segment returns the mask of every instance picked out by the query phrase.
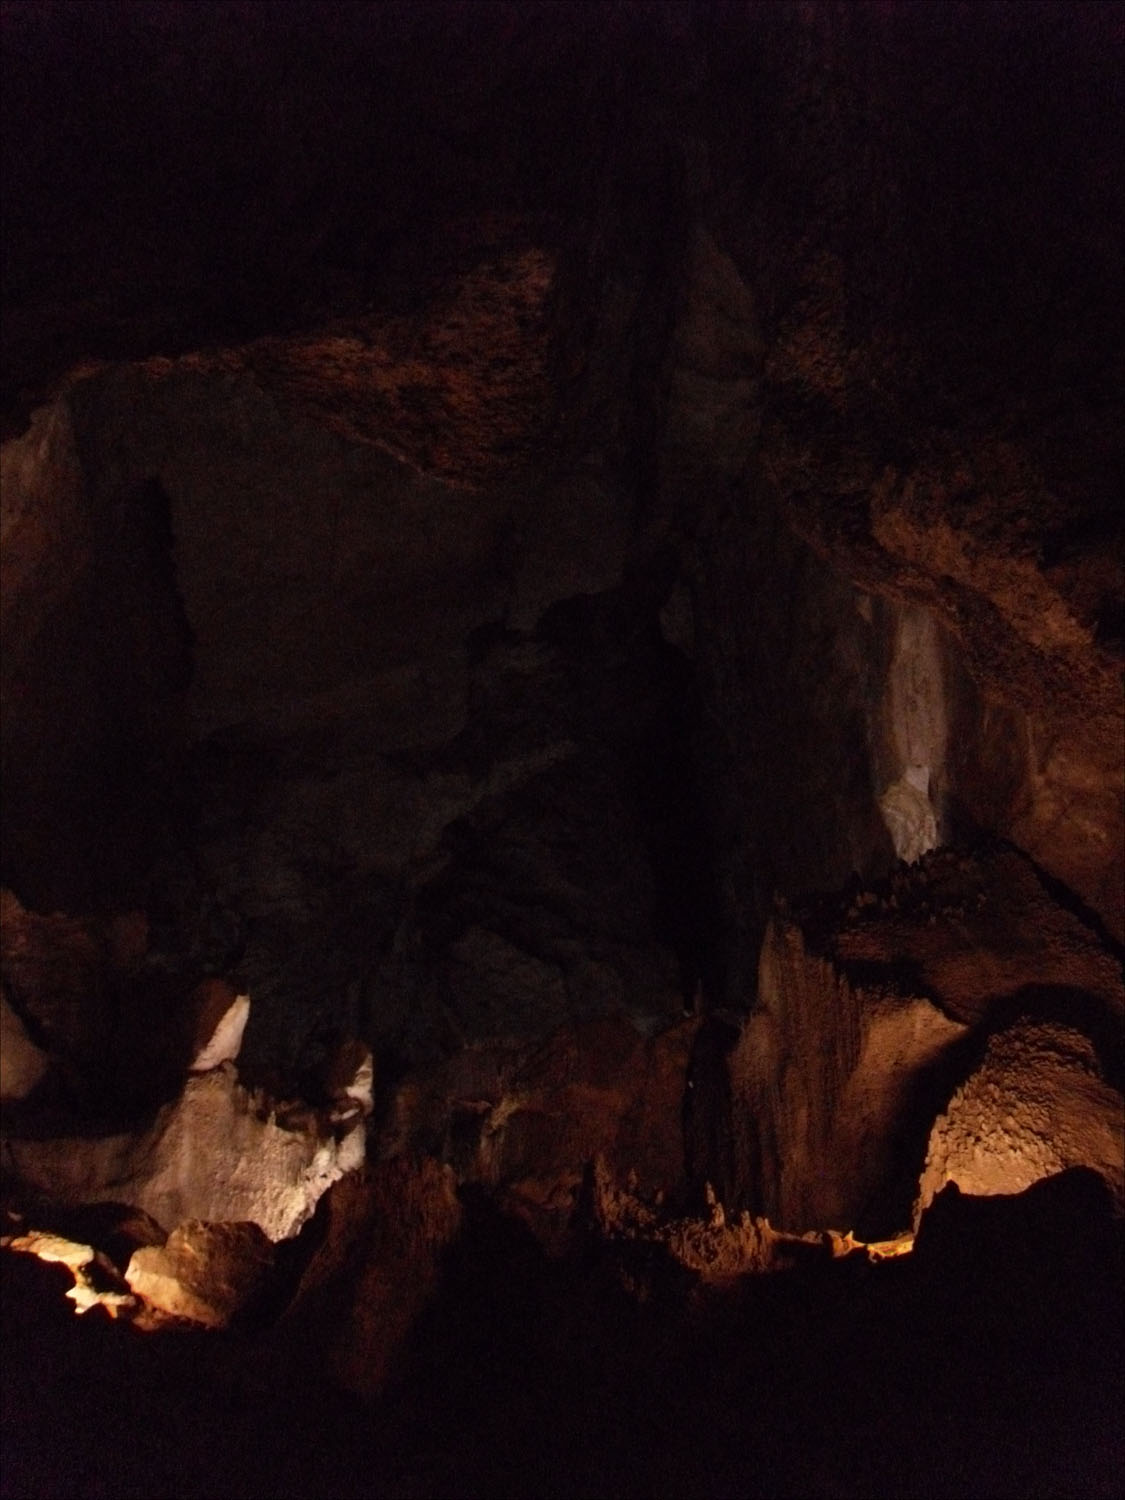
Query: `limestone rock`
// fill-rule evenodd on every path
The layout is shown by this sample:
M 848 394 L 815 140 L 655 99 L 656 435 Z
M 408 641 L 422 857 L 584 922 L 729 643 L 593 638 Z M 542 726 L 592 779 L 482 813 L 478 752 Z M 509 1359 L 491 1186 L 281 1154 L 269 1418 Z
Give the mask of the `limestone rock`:
M 1082 919 L 1055 898 L 1029 860 L 1013 850 L 1001 848 L 974 854 L 951 848 L 935 850 L 909 869 L 898 867 L 888 879 L 863 892 L 863 904 L 817 917 L 810 908 L 807 918 L 811 941 L 842 971 L 897 988 L 900 974 L 909 967 L 918 984 L 949 1014 L 969 1023 L 980 1023 L 1000 1001 L 1029 991 L 1086 994 L 1091 1011 L 1121 1015 L 1125 1005 L 1119 961 Z
M 375 1064 L 370 1048 L 361 1042 L 354 1040 L 343 1043 L 330 1059 L 324 1071 L 323 1084 L 324 1091 L 329 1100 L 330 1116 L 334 1125 L 339 1126 L 371 1115 L 374 1105 Z
M 682 1185 L 684 1170 L 680 1116 L 692 1046 L 700 1021 L 692 1017 L 646 1037 L 624 1017 L 592 1018 L 559 1028 L 541 1043 L 472 1048 L 428 1070 L 419 1070 L 399 1087 L 381 1148 L 389 1154 L 428 1152 L 450 1161 L 460 1181 L 481 1183 L 497 1191 L 538 1236 L 552 1242 L 569 1221 L 586 1163 L 599 1154 L 621 1175 L 631 1170 L 643 1192 L 671 1191 Z
M 103 1306 L 112 1318 L 135 1311 L 135 1302 L 126 1283 L 105 1256 L 92 1245 L 71 1239 L 64 1235 L 42 1230 L 29 1230 L 13 1235 L 4 1235 L 0 1243 L 18 1253 L 30 1254 L 43 1261 L 65 1266 L 74 1277 L 74 1284 L 66 1293 L 80 1316 L 96 1306 Z
M 50 1052 L 66 1060 L 68 1068 L 93 1073 L 106 1056 L 113 1016 L 109 990 L 109 967 L 103 937 L 95 921 L 59 914 L 43 915 L 26 909 L 12 891 L 0 891 L 0 962 L 5 990 L 20 1012 L 32 1019 Z
M 1119 1091 L 1104 1080 L 1092 1042 L 1072 1027 L 1027 1017 L 992 1035 L 979 1066 L 961 1086 L 933 1127 L 915 1209 L 916 1222 L 947 1183 L 955 1182 L 963 1193 L 979 1196 L 1019 1193 L 1042 1179 L 1076 1167 L 1088 1167 L 1103 1176 L 1120 1213 L 1125 1207 L 1125 1104 Z
M 909 767 L 900 778 L 889 786 L 880 799 L 880 808 L 899 859 L 912 864 L 938 844 L 936 819 L 928 794 L 928 768 Z
M 200 1022 L 202 1042 L 191 1064 L 191 1073 L 206 1072 L 226 1062 L 232 1062 L 237 1058 L 250 1012 L 250 997 L 245 994 L 235 994 L 231 987 L 218 980 L 201 987 L 203 991 Z M 213 1018 L 218 1009 L 218 1019 Z
M 136 1206 L 112 1202 L 100 1202 L 66 1210 L 52 1209 L 49 1214 L 41 1205 L 33 1217 L 72 1239 L 92 1245 L 123 1274 L 136 1250 L 152 1246 L 164 1246 L 168 1237 L 167 1231 L 152 1216 Z
M 734 1133 L 751 1176 L 740 1189 L 780 1227 L 790 1231 L 852 1227 L 888 1188 L 896 1168 L 895 1147 L 911 1124 L 925 1077 L 967 1030 L 923 996 L 864 987 L 809 950 L 798 924 L 775 914 L 762 949 L 758 1001 L 729 1057 Z M 902 1223 L 881 1226 L 888 1233 L 905 1227 L 909 1209 L 902 1204 Z M 741 1194 L 733 1185 L 726 1190 L 736 1204 Z
M 225 1327 L 259 1288 L 272 1263 L 272 1243 L 257 1224 L 248 1222 L 210 1223 L 191 1219 L 175 1227 L 165 1245 L 138 1249 L 133 1255 L 124 1276 L 134 1294 L 162 1313 L 214 1328 Z
M 334 1180 L 363 1163 L 365 1135 L 361 1122 L 344 1131 L 322 1130 L 315 1113 L 305 1115 L 299 1128 L 287 1129 L 278 1123 L 268 1101 L 243 1089 L 231 1064 L 190 1076 L 180 1097 L 161 1111 L 153 1125 L 144 1133 L 70 1139 L 12 1139 L 7 1144 L 9 1160 L 19 1180 L 61 1204 L 121 1201 L 141 1207 L 161 1223 L 175 1224 L 187 1219 L 211 1221 L 253 1221 L 274 1241 L 293 1236 L 311 1214 L 319 1197 Z
M 582 1214 L 609 1244 L 637 1249 L 659 1249 L 680 1267 L 706 1283 L 726 1284 L 742 1276 L 779 1272 L 812 1261 L 824 1261 L 855 1253 L 870 1253 L 870 1248 L 854 1238 L 829 1231 L 799 1235 L 777 1231 L 768 1220 L 745 1212 L 729 1217 L 710 1184 L 705 1185 L 703 1211 L 697 1214 L 671 1213 L 662 1198 L 649 1203 L 630 1186 L 622 1188 L 600 1155 L 589 1166 L 583 1182 Z M 885 1246 L 877 1246 L 874 1255 L 890 1253 Z

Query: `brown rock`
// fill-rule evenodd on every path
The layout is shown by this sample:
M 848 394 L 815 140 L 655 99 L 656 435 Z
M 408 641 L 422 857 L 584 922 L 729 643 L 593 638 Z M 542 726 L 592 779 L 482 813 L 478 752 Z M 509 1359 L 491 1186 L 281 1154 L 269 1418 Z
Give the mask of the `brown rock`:
M 980 1065 L 960 1087 L 932 1130 L 915 1210 L 916 1223 L 946 1184 L 954 1181 L 963 1193 L 980 1197 L 1019 1193 L 1039 1181 L 1078 1166 L 1093 1169 L 1103 1178 L 1120 1213 L 1125 1204 L 1125 1103 L 1120 1092 L 1105 1081 L 1092 1043 L 1078 1031 L 1061 1023 L 1025 1018 L 992 1035 Z
M 214 1328 L 225 1327 L 260 1288 L 272 1264 L 273 1246 L 258 1225 L 246 1222 L 218 1224 L 189 1219 L 172 1231 L 165 1246 L 145 1247 L 134 1252 L 125 1274 L 133 1293 L 159 1312 Z
M 31 1039 L 23 1022 L 9 1004 L 5 993 L 0 986 L 0 1101 L 7 1102 L 26 1098 L 42 1080 L 49 1068 L 49 1058 Z
M 335 1374 L 351 1391 L 371 1396 L 383 1389 L 412 1326 L 438 1284 L 441 1254 L 460 1230 L 462 1213 L 452 1169 L 428 1156 L 416 1162 L 402 1156 L 373 1167 L 370 1177 L 371 1227 L 340 1334 L 329 1356 Z

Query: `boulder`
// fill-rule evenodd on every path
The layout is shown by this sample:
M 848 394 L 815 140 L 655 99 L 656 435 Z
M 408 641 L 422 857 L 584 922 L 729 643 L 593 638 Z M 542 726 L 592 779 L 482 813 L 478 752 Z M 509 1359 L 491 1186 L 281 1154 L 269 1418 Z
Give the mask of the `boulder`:
M 165 1245 L 140 1248 L 131 1257 L 125 1276 L 133 1294 L 163 1313 L 214 1328 L 225 1327 L 261 1286 L 272 1264 L 273 1246 L 259 1225 L 249 1222 L 210 1223 L 189 1219 L 173 1230 Z

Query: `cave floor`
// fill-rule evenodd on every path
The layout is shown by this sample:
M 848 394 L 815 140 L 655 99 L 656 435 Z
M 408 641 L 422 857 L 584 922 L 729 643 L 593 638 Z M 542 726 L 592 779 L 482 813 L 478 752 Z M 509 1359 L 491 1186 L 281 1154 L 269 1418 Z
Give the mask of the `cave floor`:
M 1122 1380 L 1120 1238 L 1116 1231 L 1047 1233 L 999 1250 L 994 1238 L 871 1265 L 863 1256 L 710 1288 L 627 1262 L 605 1244 L 564 1259 L 549 1259 L 524 1229 L 480 1202 L 449 1254 L 442 1281 L 380 1401 L 368 1406 L 334 1386 L 310 1343 L 275 1326 L 216 1334 L 145 1335 L 94 1313 L 77 1320 L 59 1293 L 58 1268 L 4 1253 L 3 1496 L 8 1500 L 90 1497 L 392 1497 L 415 1500 L 727 1496 L 1116 1496 L 1125 1470 L 1119 1419 Z

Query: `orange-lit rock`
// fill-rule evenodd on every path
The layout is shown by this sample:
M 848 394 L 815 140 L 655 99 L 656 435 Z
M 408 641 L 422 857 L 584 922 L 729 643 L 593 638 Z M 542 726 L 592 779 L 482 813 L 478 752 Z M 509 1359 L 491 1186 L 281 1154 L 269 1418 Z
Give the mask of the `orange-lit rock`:
M 81 1315 L 98 1306 L 105 1308 L 111 1317 L 130 1316 L 137 1310 L 137 1303 L 126 1282 L 102 1253 L 92 1245 L 77 1242 L 58 1234 L 40 1230 L 29 1230 L 22 1233 L 4 1235 L 0 1241 L 4 1247 L 18 1253 L 33 1255 L 42 1261 L 63 1266 L 73 1275 L 74 1283 L 66 1295 L 74 1304 L 75 1313 Z
M 177 1225 L 164 1245 L 139 1249 L 134 1253 L 124 1274 L 133 1294 L 163 1314 L 214 1328 L 225 1327 L 258 1290 L 272 1263 L 272 1243 L 257 1224 L 246 1222 L 210 1223 L 189 1219 Z
M 921 994 L 856 984 L 825 959 L 809 952 L 799 927 L 775 915 L 763 946 L 758 1003 L 729 1059 L 737 1166 L 744 1188 L 779 1227 L 791 1231 L 856 1225 L 885 1193 L 894 1176 L 903 1135 L 909 1135 L 927 1077 L 963 1037 L 967 1028 Z
M 873 1215 L 885 1234 L 905 1228 L 930 1122 L 964 1076 L 969 1036 L 1019 1006 L 1074 1035 L 1108 1036 L 1119 1025 L 1124 1003 L 1118 962 L 1087 924 L 1056 902 L 1026 858 L 1008 850 L 975 857 L 938 849 L 911 867 L 899 866 L 886 884 L 774 913 L 762 950 L 757 1002 L 722 1066 L 729 1080 L 733 1149 L 711 1167 L 731 1202 L 759 1204 L 782 1229 L 853 1226 Z M 1091 1081 L 1091 1127 L 1101 1144 L 1090 1146 L 1101 1162 L 1113 1155 L 1100 1133 L 1116 1095 Z M 1017 1068 L 1010 1090 L 997 1077 L 992 1084 L 997 1110 L 1018 1109 L 1022 1091 Z M 1056 1166 L 1085 1164 L 1076 1121 Z M 1055 1160 L 1047 1138 L 1028 1153 Z M 1027 1167 L 1017 1186 L 1026 1186 L 1042 1172 Z M 1029 1077 L 1022 1086 L 1026 1098 L 1036 1093 Z
M 947 1183 L 955 1182 L 962 1193 L 976 1197 L 1019 1193 L 1039 1181 L 1076 1167 L 1090 1168 L 1104 1179 L 1119 1214 L 1125 1209 L 1125 1103 L 1119 1090 L 1106 1081 L 1092 1041 L 1070 1026 L 1027 1017 L 991 1034 L 980 1063 L 957 1091 L 931 1132 L 915 1210 L 916 1223 Z

